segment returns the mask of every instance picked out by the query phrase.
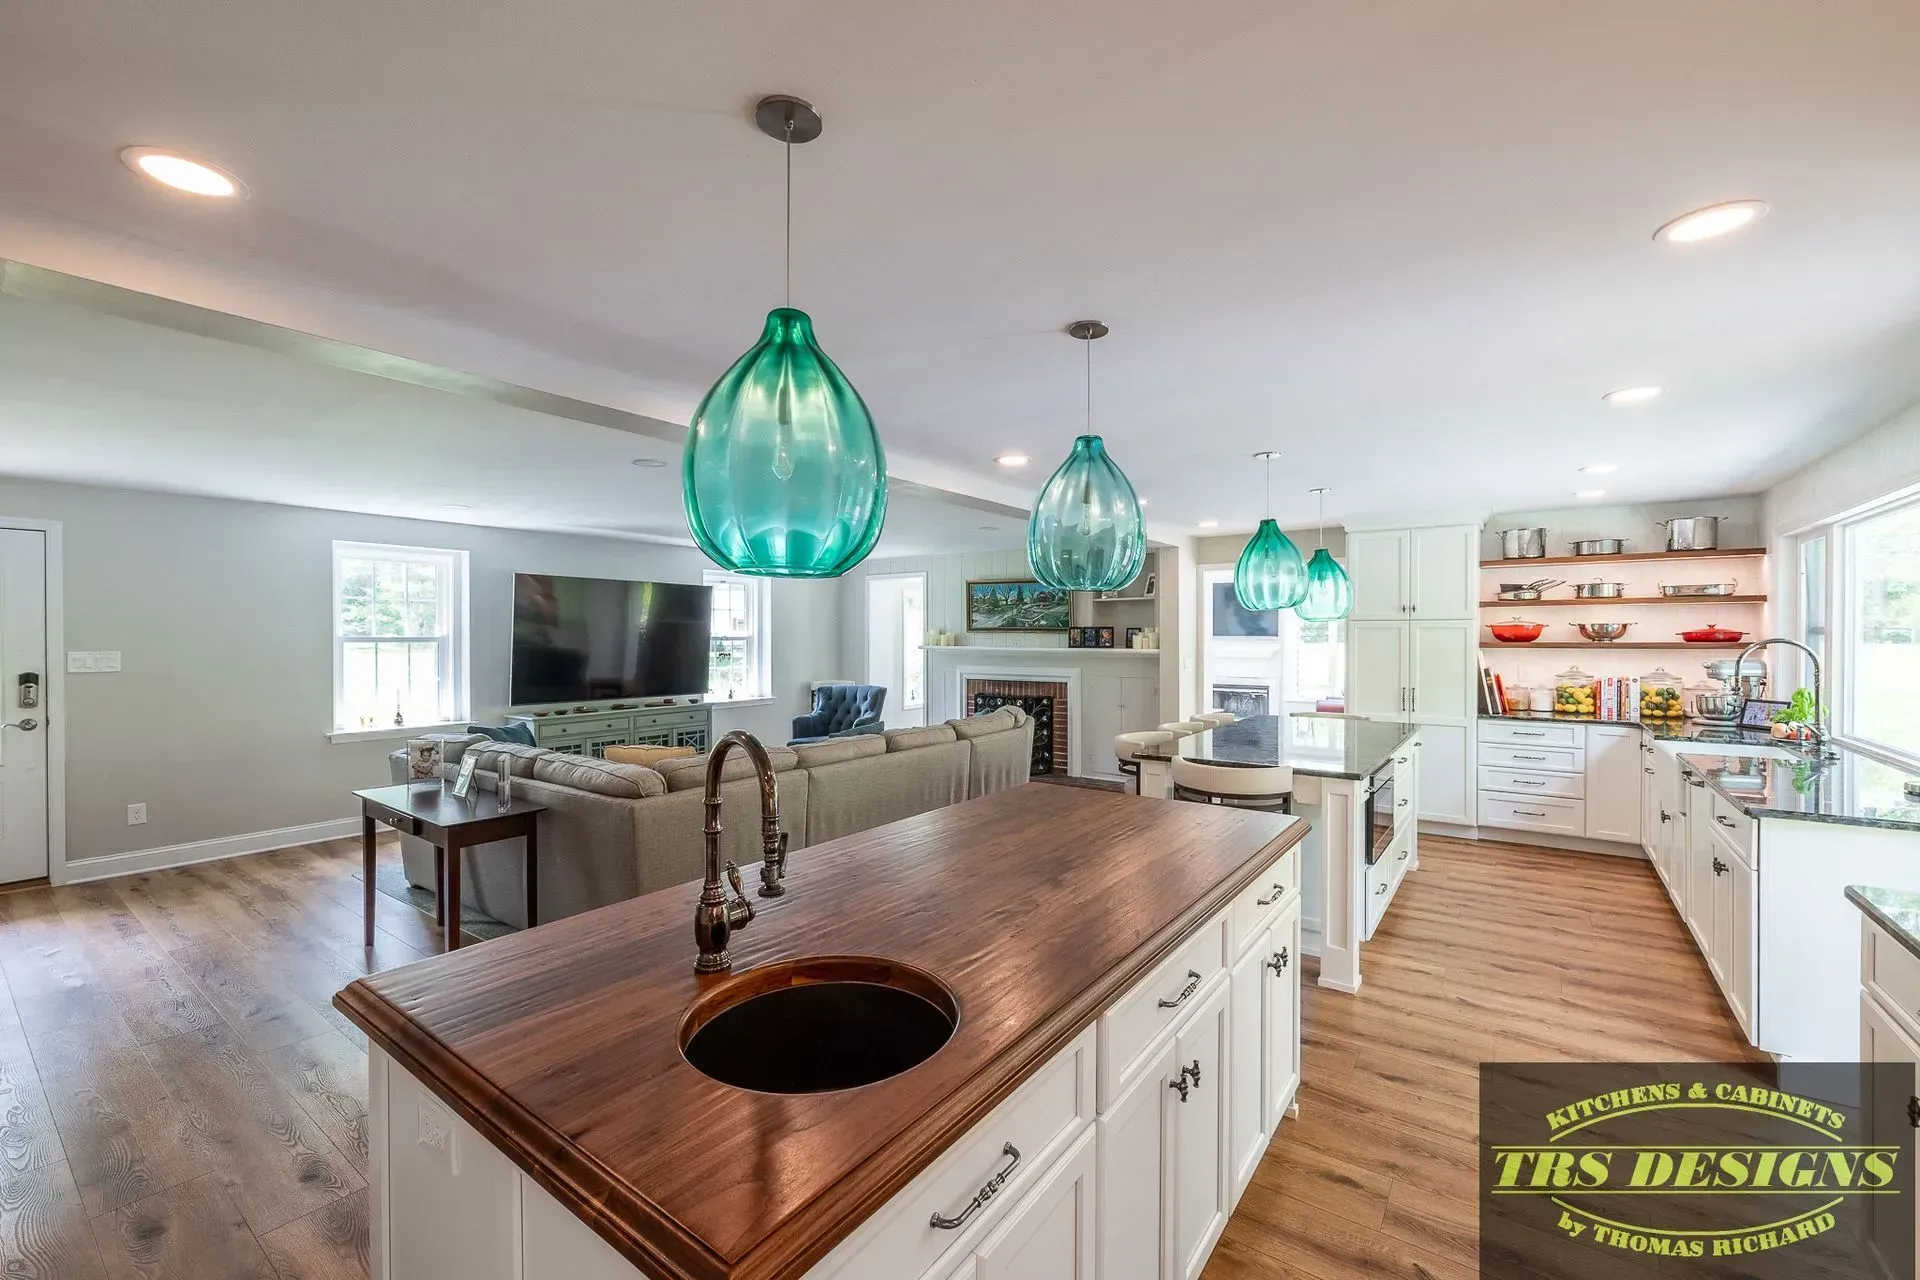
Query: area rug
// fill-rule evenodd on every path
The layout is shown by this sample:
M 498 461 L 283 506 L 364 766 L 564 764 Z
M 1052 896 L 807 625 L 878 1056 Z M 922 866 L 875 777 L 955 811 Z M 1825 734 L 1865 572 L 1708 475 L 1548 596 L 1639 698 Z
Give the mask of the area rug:
M 414 886 L 406 879 L 404 868 L 399 864 L 390 862 L 379 865 L 376 876 L 376 888 L 387 896 L 414 907 L 431 919 L 434 915 L 437 895 L 431 890 Z M 463 907 L 461 914 L 461 928 L 464 935 L 481 940 L 489 940 L 517 932 L 514 927 L 469 907 Z

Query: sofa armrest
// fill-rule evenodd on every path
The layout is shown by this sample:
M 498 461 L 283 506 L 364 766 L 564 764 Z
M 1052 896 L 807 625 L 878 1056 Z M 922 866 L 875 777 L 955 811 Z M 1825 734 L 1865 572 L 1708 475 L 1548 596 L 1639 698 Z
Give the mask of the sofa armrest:
M 409 753 L 404 747 L 389 753 L 388 757 L 390 768 L 390 781 L 394 784 L 403 784 L 410 781 L 410 772 Z
M 801 738 L 824 737 L 827 733 L 823 717 L 816 713 L 811 712 L 793 717 L 792 722 L 792 738 Z

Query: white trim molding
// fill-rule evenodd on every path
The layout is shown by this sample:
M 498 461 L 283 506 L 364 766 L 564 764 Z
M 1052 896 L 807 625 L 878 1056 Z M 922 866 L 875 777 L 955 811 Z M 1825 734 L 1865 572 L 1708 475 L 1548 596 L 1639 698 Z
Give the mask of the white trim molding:
M 1083 764 L 1084 746 L 1082 741 L 1079 672 L 1075 666 L 1050 665 L 1000 668 L 956 665 L 950 690 L 951 704 L 962 718 L 971 713 L 966 709 L 965 686 L 969 679 L 1041 683 L 1050 682 L 1063 684 L 1067 687 L 1069 752 L 1068 771 L 1070 777 L 1086 777 L 1089 773 Z M 1027 651 L 1029 652 L 1069 652 L 1062 651 Z
M 52 878 L 55 884 L 71 884 L 190 865 L 306 844 L 355 836 L 361 832 L 361 820 L 355 816 L 340 819 L 77 860 L 59 867 Z

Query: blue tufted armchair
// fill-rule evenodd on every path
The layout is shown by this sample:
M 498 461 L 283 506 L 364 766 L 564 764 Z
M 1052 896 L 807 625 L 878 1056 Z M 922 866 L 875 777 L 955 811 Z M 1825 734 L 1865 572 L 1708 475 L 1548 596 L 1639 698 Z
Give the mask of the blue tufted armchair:
M 880 717 L 887 690 L 881 686 L 855 684 L 824 685 L 814 691 L 813 712 L 792 719 L 793 737 L 789 745 L 821 741 L 827 738 L 882 731 L 884 727 Z

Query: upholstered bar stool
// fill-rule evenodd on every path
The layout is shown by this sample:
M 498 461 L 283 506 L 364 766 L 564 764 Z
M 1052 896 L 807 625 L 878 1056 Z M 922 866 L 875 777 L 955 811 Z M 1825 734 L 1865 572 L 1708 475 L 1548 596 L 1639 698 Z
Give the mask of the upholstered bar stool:
M 1217 726 L 1234 723 L 1238 718 L 1234 713 L 1218 710 L 1211 710 L 1196 715 L 1195 719 L 1207 722 L 1212 725 Z
M 1134 780 L 1134 793 L 1139 794 L 1140 765 L 1136 757 L 1138 750 L 1144 747 L 1160 746 L 1176 740 L 1176 735 L 1170 731 L 1130 731 L 1115 736 L 1114 749 L 1120 772 Z
M 1213 726 L 1206 722 L 1198 720 L 1188 720 L 1162 723 L 1158 730 L 1171 733 L 1177 737 L 1189 736 L 1210 730 Z
M 1171 763 L 1174 799 L 1290 814 L 1293 772 L 1290 766 L 1223 766 L 1192 761 L 1176 756 Z

